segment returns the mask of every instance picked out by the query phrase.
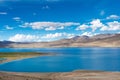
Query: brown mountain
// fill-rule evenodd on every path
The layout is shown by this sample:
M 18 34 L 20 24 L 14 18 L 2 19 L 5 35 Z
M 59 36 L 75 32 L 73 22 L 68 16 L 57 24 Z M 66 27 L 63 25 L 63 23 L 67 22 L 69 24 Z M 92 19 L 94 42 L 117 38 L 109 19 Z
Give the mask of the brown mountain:
M 6 43 L 0 42 L 0 47 L 4 47 L 15 48 L 35 48 L 50 47 L 120 47 L 120 34 L 98 34 L 100 35 L 91 36 L 93 37 L 85 36 L 76 36 L 70 39 L 62 39 L 57 41 L 47 42 L 38 42 L 26 43 L 28 42 L 24 43 L 20 42 L 18 43 L 12 42 L 8 42 Z

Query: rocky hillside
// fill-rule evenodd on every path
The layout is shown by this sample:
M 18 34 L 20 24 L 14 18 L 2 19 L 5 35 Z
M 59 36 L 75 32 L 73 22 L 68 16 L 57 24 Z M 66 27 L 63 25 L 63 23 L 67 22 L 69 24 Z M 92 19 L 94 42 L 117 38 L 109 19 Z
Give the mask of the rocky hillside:
M 4 47 L 17 48 L 35 48 L 50 47 L 120 47 L 120 34 L 98 34 L 100 35 L 91 36 L 93 37 L 85 36 L 76 36 L 70 39 L 62 39 L 57 41 L 47 42 L 38 42 L 26 43 L 28 42 L 24 43 L 20 42 L 18 43 L 14 42 L 10 42 L 4 43 L 6 42 L 0 42 L 0 47 Z

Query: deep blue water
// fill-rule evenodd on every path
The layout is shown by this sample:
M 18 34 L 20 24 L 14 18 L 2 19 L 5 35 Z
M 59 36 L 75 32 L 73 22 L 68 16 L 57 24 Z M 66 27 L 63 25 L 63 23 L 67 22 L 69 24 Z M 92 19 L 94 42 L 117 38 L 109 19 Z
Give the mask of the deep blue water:
M 38 49 L 34 48 L 22 49 L 2 48 L 1 47 L 0 52 L 39 52 L 50 53 L 54 53 L 58 55 L 52 56 L 44 56 L 33 58 L 26 59 L 14 61 L 6 63 L 0 64 L 0 70 L 2 71 L 6 71 L 23 72 L 67 72 L 77 70 L 94 70 L 111 71 L 120 71 L 120 48 L 36 48 Z

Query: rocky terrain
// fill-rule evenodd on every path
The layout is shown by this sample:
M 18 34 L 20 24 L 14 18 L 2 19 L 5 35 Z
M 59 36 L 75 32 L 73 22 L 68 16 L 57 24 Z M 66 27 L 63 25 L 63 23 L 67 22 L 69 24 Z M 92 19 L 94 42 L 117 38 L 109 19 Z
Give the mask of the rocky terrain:
M 56 73 L 19 73 L 15 72 L 17 73 L 13 72 L 0 72 L 0 80 L 120 80 L 120 73 L 118 72 L 108 72 L 94 71 L 75 71 L 73 72 Z
M 26 42 L 22 43 L 23 42 L 14 42 L 6 41 L 0 42 L 0 47 L 3 48 L 36 48 L 51 47 L 120 47 L 120 34 L 98 34 L 100 35 L 91 36 L 93 37 L 85 36 L 76 36 L 70 39 L 65 39 L 49 42 L 30 42 L 32 43 L 28 42 L 30 43 Z

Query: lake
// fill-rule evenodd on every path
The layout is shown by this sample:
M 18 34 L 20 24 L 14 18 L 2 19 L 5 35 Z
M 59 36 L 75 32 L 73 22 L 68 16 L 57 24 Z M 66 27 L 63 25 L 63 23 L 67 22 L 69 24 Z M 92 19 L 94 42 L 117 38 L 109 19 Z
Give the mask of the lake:
M 68 72 L 76 70 L 94 70 L 111 71 L 120 71 L 120 48 L 96 48 L 92 47 L 94 48 L 24 48 L 26 49 L 22 48 L 18 49 L 16 48 L 2 48 L 1 47 L 0 52 L 38 52 L 49 53 L 53 53 L 57 55 L 49 56 L 43 56 L 32 58 L 25 59 L 13 61 L 11 62 L 0 64 L 0 71 L 5 71 L 22 72 Z

